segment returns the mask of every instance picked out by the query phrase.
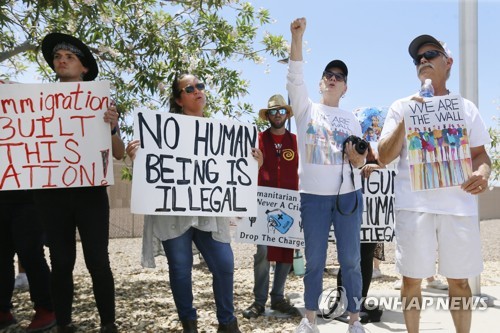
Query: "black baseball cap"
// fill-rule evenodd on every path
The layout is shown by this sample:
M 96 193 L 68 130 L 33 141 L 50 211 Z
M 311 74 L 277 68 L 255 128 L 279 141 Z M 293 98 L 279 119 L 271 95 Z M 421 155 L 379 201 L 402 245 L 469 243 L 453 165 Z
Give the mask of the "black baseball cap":
M 325 71 L 326 71 L 332 68 L 337 68 L 341 69 L 341 70 L 346 77 L 348 76 L 348 69 L 346 65 L 343 61 L 339 60 L 333 60 L 327 64 L 324 70 Z
M 443 46 L 442 43 L 435 38 L 429 35 L 421 35 L 417 37 L 410 43 L 408 51 L 410 55 L 414 60 L 416 58 L 418 54 L 418 50 L 424 45 L 425 45 L 429 44 L 434 45 L 444 52 L 446 53 L 446 51 Z

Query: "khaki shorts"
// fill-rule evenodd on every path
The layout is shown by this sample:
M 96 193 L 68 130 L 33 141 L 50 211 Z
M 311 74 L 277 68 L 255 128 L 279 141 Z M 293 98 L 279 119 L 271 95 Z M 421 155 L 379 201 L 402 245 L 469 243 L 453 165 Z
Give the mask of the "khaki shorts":
M 460 216 L 426 213 L 403 210 L 397 210 L 396 215 L 395 233 L 396 237 L 396 267 L 398 272 L 404 276 L 412 278 L 426 278 L 434 275 L 436 271 L 435 266 L 437 259 L 439 264 L 438 273 L 448 278 L 460 279 L 478 276 L 483 270 L 479 224 L 476 216 Z

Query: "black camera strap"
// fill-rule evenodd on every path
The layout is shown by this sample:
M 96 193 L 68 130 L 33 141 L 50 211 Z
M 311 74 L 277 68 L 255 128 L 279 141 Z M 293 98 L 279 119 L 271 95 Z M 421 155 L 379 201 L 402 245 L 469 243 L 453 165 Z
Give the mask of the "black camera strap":
M 355 195 L 355 204 L 352 210 L 348 213 L 343 212 L 341 208 L 340 207 L 340 190 L 342 186 L 344 178 L 344 162 L 345 154 L 343 149 L 342 154 L 342 158 L 341 177 L 341 181 L 336 199 L 336 207 L 340 214 L 345 216 L 349 216 L 351 215 L 357 210 L 358 206 L 358 197 L 359 196 Z M 355 189 L 355 185 L 353 168 L 351 163 L 349 160 L 350 172 L 350 178 L 354 189 Z

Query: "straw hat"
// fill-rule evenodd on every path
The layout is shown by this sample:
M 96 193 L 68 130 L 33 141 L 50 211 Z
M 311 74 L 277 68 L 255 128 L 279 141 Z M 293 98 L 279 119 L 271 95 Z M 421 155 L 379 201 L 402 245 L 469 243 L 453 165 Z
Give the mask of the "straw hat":
M 287 118 L 289 118 L 293 116 L 293 114 L 291 106 L 286 103 L 284 98 L 281 95 L 277 94 L 271 97 L 268 102 L 268 108 L 262 109 L 259 112 L 259 118 L 263 120 L 268 120 L 267 117 L 267 111 L 275 109 L 279 109 L 284 108 L 287 110 Z

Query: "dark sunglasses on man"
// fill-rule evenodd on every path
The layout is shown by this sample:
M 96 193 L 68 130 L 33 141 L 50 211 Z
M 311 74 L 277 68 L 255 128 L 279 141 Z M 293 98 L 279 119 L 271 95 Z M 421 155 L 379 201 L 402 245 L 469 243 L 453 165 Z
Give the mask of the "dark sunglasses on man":
M 285 108 L 282 108 L 278 109 L 274 109 L 268 110 L 268 112 L 267 113 L 272 116 L 276 116 L 276 114 L 285 115 L 287 114 L 287 110 Z
M 193 86 L 189 85 L 185 87 L 182 89 L 181 90 L 188 94 L 190 94 L 194 92 L 195 91 L 195 87 L 198 91 L 201 91 L 205 90 L 205 84 L 203 83 L 198 83 Z
M 440 55 L 444 55 L 447 59 L 448 57 L 444 52 L 437 50 L 430 50 L 418 55 L 413 59 L 413 63 L 417 66 L 421 63 L 421 59 L 424 58 L 428 60 L 431 60 L 439 56 Z
M 335 77 L 336 81 L 340 82 L 344 82 L 346 77 L 345 76 L 343 73 L 337 73 L 329 71 L 324 71 L 323 73 L 323 77 L 324 77 L 328 80 L 329 80 L 333 77 Z

